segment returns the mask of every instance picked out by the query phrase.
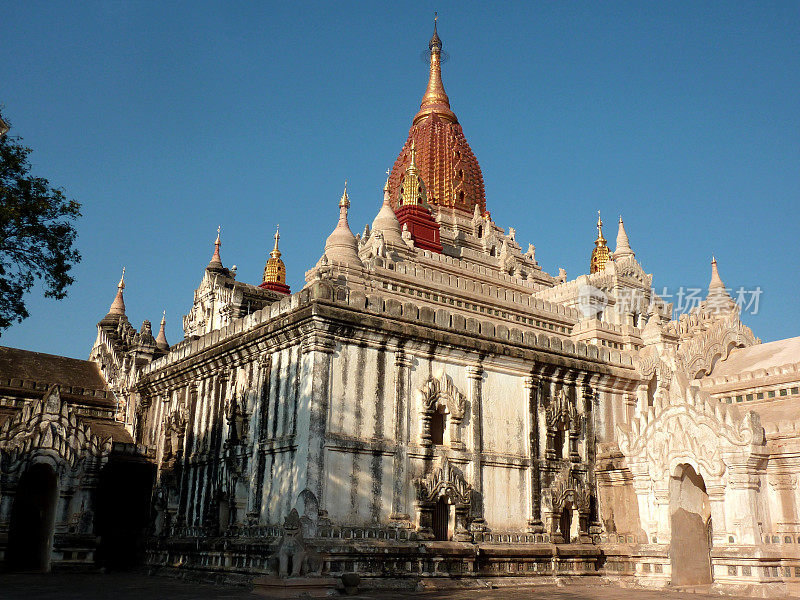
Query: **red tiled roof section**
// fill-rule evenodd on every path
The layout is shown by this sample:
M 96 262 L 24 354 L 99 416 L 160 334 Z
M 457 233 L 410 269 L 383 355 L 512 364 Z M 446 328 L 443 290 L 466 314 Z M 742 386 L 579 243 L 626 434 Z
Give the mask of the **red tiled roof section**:
M 108 391 L 108 388 L 100 372 L 98 365 L 92 362 L 88 361 L 0 346 L 0 379 L 19 379 L 79 388 Z
M 404 174 L 410 163 L 411 145 L 413 140 L 415 144 L 416 154 L 416 162 L 426 189 L 428 203 L 435 206 L 452 207 L 471 214 L 477 204 L 482 214 L 486 209 L 484 183 L 481 168 L 464 135 L 459 123 L 450 121 L 433 113 L 427 115 L 411 127 L 408 138 L 393 166 L 389 179 L 392 208 L 397 209 L 399 200 L 399 190 Z

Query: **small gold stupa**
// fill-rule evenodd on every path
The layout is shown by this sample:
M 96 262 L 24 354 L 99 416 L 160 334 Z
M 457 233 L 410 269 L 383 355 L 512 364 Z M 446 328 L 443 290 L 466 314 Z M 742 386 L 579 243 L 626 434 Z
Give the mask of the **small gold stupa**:
M 274 236 L 275 242 L 274 247 L 270 254 L 270 258 L 267 261 L 264 269 L 263 282 L 259 287 L 285 293 L 289 293 L 289 286 L 286 285 L 286 268 L 284 263 L 281 259 L 281 253 L 279 249 L 279 225 Z
M 610 259 L 610 252 L 602 232 L 602 226 L 603 224 L 600 215 L 600 211 L 598 211 L 598 219 L 597 223 L 598 235 L 595 243 L 595 247 L 592 251 L 590 265 L 590 273 L 592 274 L 604 271 L 607 263 Z

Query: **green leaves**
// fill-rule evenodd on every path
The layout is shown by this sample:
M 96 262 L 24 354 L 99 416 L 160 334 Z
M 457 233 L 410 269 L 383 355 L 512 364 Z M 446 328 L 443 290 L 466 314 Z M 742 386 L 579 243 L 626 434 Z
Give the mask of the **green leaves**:
M 30 175 L 30 164 L 27 158 L 33 150 L 22 145 L 20 138 L 0 135 L 0 332 L 28 317 L 24 296 L 38 280 L 43 281 L 45 297 L 63 299 L 67 294 L 67 288 L 75 281 L 69 272 L 82 258 L 74 246 L 77 234 L 73 223 L 81 216 L 79 203 L 66 198 L 63 190 L 52 187 L 47 179 Z

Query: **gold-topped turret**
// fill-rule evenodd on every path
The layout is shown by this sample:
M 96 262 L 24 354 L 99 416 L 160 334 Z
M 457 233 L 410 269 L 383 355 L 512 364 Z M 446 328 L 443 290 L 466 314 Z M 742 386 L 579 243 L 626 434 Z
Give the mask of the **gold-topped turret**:
M 411 158 L 410 163 L 403 178 L 399 192 L 400 205 L 402 206 L 427 204 L 425 184 L 420 176 L 419 170 L 416 163 L 416 150 L 415 141 L 412 140 L 411 149 Z
M 606 266 L 610 259 L 610 252 L 608 248 L 607 243 L 603 235 L 602 230 L 603 223 L 600 215 L 600 211 L 598 211 L 598 216 L 597 227 L 598 233 L 594 248 L 591 255 L 590 266 L 590 273 L 592 274 L 604 271 Z
M 281 258 L 281 253 L 279 249 L 279 243 L 280 235 L 278 226 L 274 235 L 274 247 L 270 254 L 270 257 L 266 263 L 263 278 L 263 283 L 272 283 L 285 284 L 286 280 L 286 271 L 285 266 Z

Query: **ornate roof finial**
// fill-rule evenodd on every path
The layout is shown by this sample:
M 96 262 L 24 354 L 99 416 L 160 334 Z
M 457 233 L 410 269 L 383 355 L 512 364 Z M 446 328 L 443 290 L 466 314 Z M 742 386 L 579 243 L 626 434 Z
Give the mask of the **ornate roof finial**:
M 418 174 L 418 168 L 416 162 L 416 153 L 415 140 L 412 139 L 411 149 L 410 154 L 410 163 L 408 169 L 408 173 L 414 174 Z
M 595 247 L 592 252 L 590 262 L 590 273 L 592 274 L 606 270 L 605 269 L 606 265 L 610 259 L 610 255 L 605 238 L 603 237 L 602 228 L 603 223 L 600 215 L 600 211 L 598 211 L 598 217 L 597 226 L 598 234 L 595 243 Z
M 162 319 L 160 325 L 160 329 L 155 341 L 158 348 L 164 350 L 169 350 L 169 345 L 166 338 L 165 331 L 165 317 L 166 311 L 164 310 L 162 314 Z
M 450 122 L 457 123 L 457 118 L 450 108 L 449 99 L 444 89 L 441 76 L 441 66 L 442 44 L 437 32 L 438 13 L 435 13 L 434 30 L 433 35 L 429 43 L 430 59 L 430 68 L 428 85 L 421 102 L 420 109 L 414 119 L 412 125 L 428 115 L 434 113 Z
M 124 277 L 126 268 L 123 266 L 121 278 L 118 284 L 118 290 L 114 300 L 111 305 L 108 314 L 111 315 L 125 315 L 125 307 L 123 295 L 123 291 L 125 288 L 125 284 Z
M 439 52 L 441 52 L 442 46 L 441 40 L 438 35 L 437 27 L 438 19 L 438 12 L 434 11 L 434 31 L 431 39 L 429 43 L 429 48 L 432 52 L 435 48 Z
M 735 310 L 737 307 L 736 303 L 730 295 L 721 278 L 718 269 L 717 262 L 713 254 L 711 264 L 712 272 L 705 304 L 705 308 L 712 312 L 729 312 Z
M 271 257 L 276 258 L 280 258 L 281 254 L 279 250 L 279 241 L 280 237 L 279 230 L 279 225 L 276 225 L 276 232 L 274 235 L 275 242 L 274 244 L 274 248 L 270 254 Z
M 206 269 L 219 270 L 223 268 L 223 265 L 221 260 L 220 251 L 221 241 L 220 237 L 221 231 L 221 225 L 219 225 L 217 229 L 217 236 L 214 245 L 214 251 L 211 259 Z
M 342 196 L 339 202 L 340 213 L 337 225 L 326 241 L 325 249 L 324 253 L 331 262 L 350 263 L 354 265 L 362 265 L 358 253 L 358 242 L 349 227 L 347 216 L 350 204 L 349 197 L 347 193 L 347 181 L 345 181 L 345 188 Z
M 714 255 L 712 253 L 712 259 L 711 264 L 712 272 L 711 279 L 709 285 L 709 291 L 716 289 L 725 289 L 725 286 L 719 274 L 717 263 Z
M 276 226 L 276 232 L 274 236 L 275 241 L 273 250 L 271 251 L 270 256 L 266 263 L 263 276 L 263 281 L 260 287 L 271 289 L 285 293 L 289 293 L 289 287 L 285 285 L 286 279 L 286 270 L 285 265 L 281 259 L 281 253 L 279 249 L 279 241 L 280 237 L 279 230 L 279 226 Z
M 635 255 L 630 246 L 629 240 L 623 222 L 622 216 L 620 214 L 618 233 L 616 243 L 616 249 L 614 252 L 614 258 L 617 259 L 628 256 L 634 257 Z
M 416 164 L 416 153 L 415 140 L 412 139 L 410 154 L 410 163 L 403 177 L 399 193 L 400 206 L 413 205 L 427 204 L 427 191 Z

